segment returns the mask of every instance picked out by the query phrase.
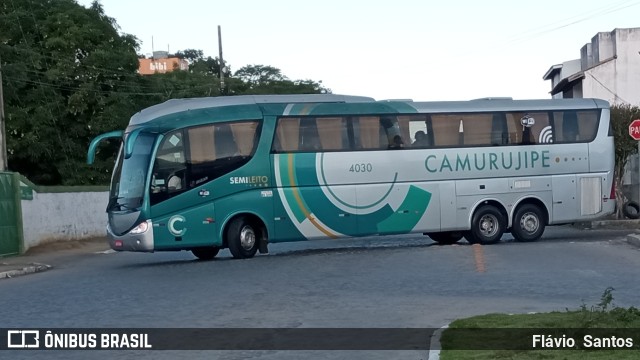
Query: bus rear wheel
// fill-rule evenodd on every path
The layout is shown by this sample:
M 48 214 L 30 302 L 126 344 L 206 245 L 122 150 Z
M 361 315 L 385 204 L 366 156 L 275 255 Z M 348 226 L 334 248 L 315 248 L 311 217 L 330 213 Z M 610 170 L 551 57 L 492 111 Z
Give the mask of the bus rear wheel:
M 427 234 L 430 238 L 436 242 L 441 245 L 450 245 L 458 242 L 462 237 L 462 232 L 440 232 L 438 233 L 429 233 Z
M 499 242 L 506 228 L 506 220 L 504 216 L 495 206 L 489 205 L 485 205 L 476 210 L 473 216 L 471 224 L 471 228 L 469 232 L 465 233 L 465 237 L 469 243 L 487 245 Z
M 202 247 L 198 248 L 195 248 L 191 250 L 191 251 L 195 257 L 196 256 L 199 260 L 211 260 L 217 255 L 219 251 L 219 247 Z
M 519 206 L 515 213 L 511 232 L 516 241 L 525 242 L 537 241 L 542 235 L 545 229 L 545 218 L 543 213 L 538 206 L 531 204 L 524 204 Z
M 255 227 L 243 217 L 237 217 L 229 225 L 226 232 L 226 238 L 229 249 L 234 258 L 238 259 L 251 258 L 256 254 L 259 245 L 258 242 L 259 237 Z

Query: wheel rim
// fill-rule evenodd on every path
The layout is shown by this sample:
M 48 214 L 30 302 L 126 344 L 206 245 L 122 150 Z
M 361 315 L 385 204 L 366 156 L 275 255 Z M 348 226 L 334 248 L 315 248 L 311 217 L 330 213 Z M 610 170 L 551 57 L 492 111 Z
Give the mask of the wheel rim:
M 528 212 L 521 217 L 520 221 L 520 225 L 521 229 L 529 233 L 533 233 L 537 231 L 539 227 L 539 220 L 538 218 L 535 214 Z
M 487 215 L 482 216 L 479 222 L 479 229 L 482 236 L 489 238 L 494 236 L 499 232 L 499 227 L 498 220 L 496 216 L 489 214 L 485 214 Z
M 240 242 L 242 247 L 246 250 L 250 250 L 254 247 L 256 240 L 256 238 L 255 233 L 251 226 L 247 225 L 246 225 L 241 229 L 240 234 Z

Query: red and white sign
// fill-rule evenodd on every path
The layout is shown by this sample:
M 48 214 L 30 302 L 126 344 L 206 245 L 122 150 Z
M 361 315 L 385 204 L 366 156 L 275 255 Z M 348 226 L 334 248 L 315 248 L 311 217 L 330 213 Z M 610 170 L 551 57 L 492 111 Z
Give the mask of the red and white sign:
M 635 140 L 640 140 L 640 119 L 635 119 L 630 123 L 629 128 L 629 135 Z

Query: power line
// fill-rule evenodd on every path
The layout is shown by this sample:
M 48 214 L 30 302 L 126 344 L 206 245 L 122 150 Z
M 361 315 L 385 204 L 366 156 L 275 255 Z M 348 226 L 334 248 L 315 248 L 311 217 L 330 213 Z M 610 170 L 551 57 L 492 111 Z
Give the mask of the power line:
M 126 92 L 115 90 L 106 90 L 85 88 L 60 85 L 46 82 L 27 79 L 22 79 L 11 76 L 4 77 L 12 81 L 22 83 L 42 86 L 60 90 L 73 91 L 83 91 L 106 94 L 136 95 L 143 96 L 161 96 L 166 95 L 166 93 L 156 92 Z M 178 92 L 184 92 L 201 89 L 206 89 L 214 86 L 210 84 L 172 90 Z
M 542 26 L 542 27 L 528 31 L 516 36 L 506 43 L 508 45 L 512 45 L 524 41 L 530 40 L 536 37 L 568 27 L 598 17 L 622 10 L 640 4 L 640 0 L 630 4 L 631 0 L 624 0 L 615 4 L 611 4 L 588 11 L 582 14 L 566 18 L 557 22 Z

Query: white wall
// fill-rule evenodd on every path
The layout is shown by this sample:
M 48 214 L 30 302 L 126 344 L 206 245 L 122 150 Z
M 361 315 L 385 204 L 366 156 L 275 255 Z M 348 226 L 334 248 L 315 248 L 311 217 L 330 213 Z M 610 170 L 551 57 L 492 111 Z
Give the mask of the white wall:
M 108 199 L 108 192 L 78 192 L 56 193 L 37 193 L 34 189 L 33 200 L 21 200 L 23 222 L 24 250 L 37 245 L 52 241 L 65 241 L 83 239 L 94 237 L 106 236 L 107 215 L 105 211 Z
M 583 81 L 583 95 L 585 98 L 592 97 L 601 98 L 607 100 L 611 103 L 628 103 L 638 106 L 640 105 L 640 29 L 616 29 L 615 34 L 616 58 L 585 71 L 585 78 Z

